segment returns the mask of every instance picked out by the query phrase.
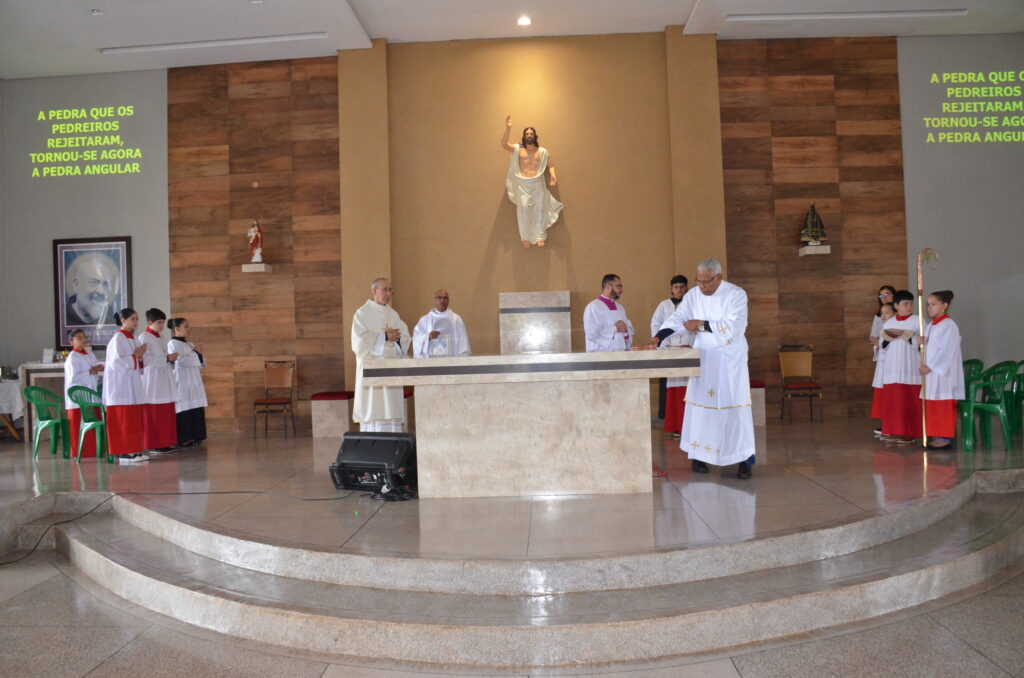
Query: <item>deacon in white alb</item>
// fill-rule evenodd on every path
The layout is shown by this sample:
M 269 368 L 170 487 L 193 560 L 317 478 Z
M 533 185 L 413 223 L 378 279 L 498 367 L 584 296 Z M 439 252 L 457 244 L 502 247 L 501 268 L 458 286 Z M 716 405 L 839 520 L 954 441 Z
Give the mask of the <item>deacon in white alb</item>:
M 413 338 L 413 357 L 420 358 L 461 356 L 470 355 L 471 351 L 467 332 L 462 318 L 449 309 L 450 295 L 446 289 L 438 289 L 434 296 L 434 308 L 420 319 L 414 329 Z
M 608 274 L 602 278 L 602 292 L 600 296 L 588 304 L 584 311 L 583 320 L 587 352 L 593 352 L 627 350 L 631 348 L 634 336 L 634 329 L 627 317 L 624 307 L 618 301 L 623 291 L 623 285 L 618 275 Z
M 739 463 L 736 477 L 743 479 L 751 478 L 755 446 L 747 361 L 748 348 L 745 336 L 747 321 L 747 295 L 743 289 L 722 279 L 721 265 L 716 259 L 708 259 L 698 264 L 695 289 L 691 289 L 651 342 L 653 348 L 681 329 L 695 332 L 693 346 L 701 351 L 699 376 L 689 379 L 680 448 L 690 456 L 693 472 L 708 473 L 707 463 L 722 466 Z
M 405 422 L 403 387 L 363 387 L 363 362 L 365 358 L 399 359 L 406 358 L 412 341 L 407 326 L 389 304 L 393 294 L 391 281 L 386 278 L 377 278 L 371 285 L 372 298 L 355 312 L 351 332 L 351 347 L 356 356 L 356 375 L 353 420 L 360 425 L 360 431 L 401 432 Z

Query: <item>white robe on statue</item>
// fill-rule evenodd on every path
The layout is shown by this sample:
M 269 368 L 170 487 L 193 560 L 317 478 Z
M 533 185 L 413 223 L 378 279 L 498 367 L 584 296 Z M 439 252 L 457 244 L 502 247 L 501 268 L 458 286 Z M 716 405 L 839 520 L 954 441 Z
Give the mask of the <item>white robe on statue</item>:
M 178 358 L 173 365 L 173 369 L 178 395 L 176 403 L 176 412 L 182 412 L 198 408 L 204 408 L 208 406 L 208 402 L 201 374 L 204 364 L 202 356 L 196 351 L 194 343 L 178 338 L 174 338 L 167 343 L 167 353 L 178 353 Z
M 693 347 L 700 350 L 700 374 L 689 381 L 680 447 L 691 458 L 715 465 L 724 466 L 745 461 L 756 452 L 747 361 L 748 347 L 745 337 L 747 321 L 747 295 L 743 289 L 724 280 L 713 295 L 705 295 L 696 287 L 690 290 L 670 317 L 663 323 L 662 328 L 680 329 L 686 320 L 699 319 L 709 322 L 710 330 L 695 332 Z
M 676 310 L 677 306 L 671 298 L 662 301 L 655 310 L 651 322 L 651 336 L 654 337 L 668 318 Z M 661 342 L 658 348 L 668 348 L 686 346 L 692 346 L 694 333 L 688 332 L 682 329 Z M 684 387 L 688 385 L 689 377 L 669 377 L 666 382 L 666 388 Z
M 363 431 L 378 430 L 400 432 L 405 422 L 404 391 L 402 387 L 363 387 L 363 359 L 368 358 L 397 359 L 406 358 L 411 342 L 407 326 L 390 306 L 379 304 L 370 299 L 354 315 L 351 334 L 351 347 L 356 356 L 356 370 L 353 421 L 360 424 Z M 385 329 L 397 329 L 401 332 L 400 342 L 386 342 Z
M 536 177 L 525 177 L 520 174 L 519 156 L 520 144 L 514 144 L 506 179 L 507 198 L 517 207 L 517 217 L 521 240 L 534 243 L 547 239 L 546 230 L 556 222 L 563 205 L 551 195 L 546 183 L 546 172 L 548 160 L 548 152 L 544 147 L 539 148 L 540 161 Z
M 173 365 L 167 358 L 162 340 L 159 334 L 146 329 L 137 337 L 140 342 L 148 347 L 143 359 L 142 380 L 144 393 L 141 402 L 145 404 L 163 404 L 176 402 L 178 397 L 177 389 L 173 372 Z
M 414 329 L 413 338 L 413 358 L 419 358 L 465 356 L 471 354 L 470 344 L 464 322 L 460 316 L 449 309 L 443 312 L 432 309 L 429 313 L 421 317 Z M 430 340 L 429 335 L 434 331 L 439 332 L 439 337 Z
M 627 350 L 632 346 L 634 335 L 634 329 L 627 317 L 624 307 L 619 303 L 603 296 L 599 297 L 588 304 L 584 311 L 583 320 L 587 352 L 618 351 Z M 628 329 L 625 333 L 618 331 L 615 323 L 619 321 L 623 321 Z
M 926 326 L 925 365 L 933 371 L 924 376 L 924 387 L 921 397 L 930 400 L 965 400 L 965 391 L 961 339 L 958 327 L 952 318 L 946 317 L 936 323 L 931 323 Z
M 64 382 L 66 409 L 79 409 L 78 405 L 73 402 L 67 394 L 68 390 L 73 386 L 83 386 L 96 391 L 98 386 L 98 376 L 89 371 L 99 364 L 96 358 L 90 350 L 83 353 L 73 349 L 65 361 L 64 370 Z

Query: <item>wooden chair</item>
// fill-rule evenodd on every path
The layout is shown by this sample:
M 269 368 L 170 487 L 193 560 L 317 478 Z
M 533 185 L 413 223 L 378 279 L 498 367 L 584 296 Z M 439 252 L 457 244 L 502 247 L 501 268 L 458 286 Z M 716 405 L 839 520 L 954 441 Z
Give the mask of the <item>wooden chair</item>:
M 808 399 L 810 410 L 810 418 L 813 422 L 814 404 L 815 397 L 819 402 L 819 421 L 823 421 L 823 402 L 822 385 L 812 380 L 813 345 L 779 345 L 779 354 L 782 377 L 782 397 L 780 413 L 780 420 L 784 419 L 785 405 L 789 401 L 789 421 L 792 422 L 792 398 L 801 397 Z
M 254 401 L 253 426 L 253 437 L 256 437 L 257 427 L 257 415 L 264 414 L 264 435 L 268 438 L 268 423 L 270 414 L 281 414 L 283 418 L 284 434 L 288 437 L 288 419 L 291 418 L 293 435 L 297 434 L 293 406 L 295 363 L 294 359 L 285 361 L 265 361 L 264 366 L 265 397 Z

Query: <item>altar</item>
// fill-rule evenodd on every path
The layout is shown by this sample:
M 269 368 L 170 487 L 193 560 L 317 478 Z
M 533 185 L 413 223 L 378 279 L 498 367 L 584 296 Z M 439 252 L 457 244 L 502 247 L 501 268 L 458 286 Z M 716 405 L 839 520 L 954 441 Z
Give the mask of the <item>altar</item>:
M 699 374 L 699 351 L 691 348 L 649 351 L 510 355 L 478 355 L 469 357 L 391 360 L 365 359 L 363 374 L 365 386 L 415 386 L 417 465 L 420 498 L 480 497 L 651 492 L 652 484 L 650 378 L 695 376 Z

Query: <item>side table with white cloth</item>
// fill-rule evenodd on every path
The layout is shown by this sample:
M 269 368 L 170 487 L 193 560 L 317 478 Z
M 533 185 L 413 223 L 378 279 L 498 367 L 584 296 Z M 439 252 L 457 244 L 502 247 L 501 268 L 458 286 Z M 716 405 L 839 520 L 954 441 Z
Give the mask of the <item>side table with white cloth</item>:
M 16 379 L 0 379 L 0 422 L 5 430 L 11 434 L 15 440 L 20 440 L 21 438 L 13 423 L 23 416 L 24 408 L 24 401 L 21 394 L 20 381 Z

